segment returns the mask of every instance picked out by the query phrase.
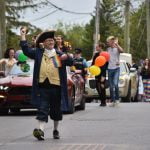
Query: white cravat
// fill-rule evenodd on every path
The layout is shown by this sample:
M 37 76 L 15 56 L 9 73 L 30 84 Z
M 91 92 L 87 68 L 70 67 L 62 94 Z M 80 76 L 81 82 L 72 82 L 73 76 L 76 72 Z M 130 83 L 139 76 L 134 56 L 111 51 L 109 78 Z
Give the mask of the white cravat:
M 56 52 L 54 48 L 50 50 L 46 49 L 45 49 L 44 53 L 50 58 L 55 56 L 56 54 Z

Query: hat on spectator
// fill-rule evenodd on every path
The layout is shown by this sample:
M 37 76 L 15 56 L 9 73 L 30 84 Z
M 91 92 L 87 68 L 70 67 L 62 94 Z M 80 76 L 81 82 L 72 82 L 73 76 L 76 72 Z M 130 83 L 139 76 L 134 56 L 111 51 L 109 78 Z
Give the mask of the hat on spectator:
M 78 54 L 82 53 L 82 49 L 78 48 L 75 48 L 75 53 Z
M 54 37 L 55 31 L 53 30 L 49 30 L 51 31 L 46 31 L 41 33 L 37 36 L 36 43 L 36 47 L 40 47 L 40 43 L 43 43 L 46 39 L 50 38 L 54 39 Z
M 114 40 L 116 38 L 113 36 L 109 36 L 106 40 L 107 42 L 111 40 Z

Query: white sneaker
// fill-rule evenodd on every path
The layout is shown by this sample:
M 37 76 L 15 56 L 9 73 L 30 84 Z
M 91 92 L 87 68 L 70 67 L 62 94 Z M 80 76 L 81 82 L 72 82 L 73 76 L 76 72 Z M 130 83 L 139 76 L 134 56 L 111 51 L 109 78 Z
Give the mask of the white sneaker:
M 109 104 L 109 107 L 115 107 L 115 102 L 113 102 Z
M 118 106 L 120 102 L 121 101 L 117 100 L 116 99 L 115 106 Z
M 121 102 L 118 100 L 116 100 L 115 103 L 118 104 Z
M 113 107 L 118 106 L 120 102 L 119 100 L 115 100 L 117 101 L 113 102 L 108 106 Z

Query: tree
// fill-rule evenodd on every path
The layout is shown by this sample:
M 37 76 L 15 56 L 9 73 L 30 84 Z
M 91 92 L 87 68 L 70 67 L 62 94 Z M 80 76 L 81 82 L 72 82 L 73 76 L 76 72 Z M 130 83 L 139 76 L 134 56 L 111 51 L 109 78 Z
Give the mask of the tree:
M 39 7 L 45 6 L 47 4 L 46 2 L 42 0 L 38 1 L 38 3 L 36 3 L 32 0 L 5 0 L 6 6 L 6 12 L 7 26 L 13 28 L 11 27 L 16 27 L 24 25 L 31 27 L 33 27 L 30 23 L 21 21 L 19 20 L 20 16 L 20 13 L 25 11 L 26 10 L 30 8 L 32 8 L 33 11 L 37 11 Z
M 62 35 L 64 38 L 64 40 L 70 43 L 72 47 L 72 51 L 73 53 L 75 48 L 79 48 L 83 49 L 83 55 L 85 54 L 84 52 L 84 48 L 83 44 L 84 45 L 83 41 L 85 33 L 85 27 L 84 25 L 80 25 L 76 24 L 72 25 L 62 24 L 64 23 L 60 22 L 55 26 L 56 30 L 56 35 Z
M 78 47 L 82 48 L 83 50 L 83 57 L 84 55 L 87 59 L 91 59 L 91 58 L 93 54 L 93 46 L 94 40 L 93 42 L 93 37 L 95 22 L 95 17 L 93 16 L 89 23 L 84 26 L 80 25 L 75 25 L 71 26 L 69 25 L 64 25 L 61 23 L 59 23 L 57 27 L 57 31 L 62 34 L 64 35 L 65 39 L 70 41 L 73 47 L 73 48 Z M 122 20 L 121 21 L 120 11 L 117 9 L 118 3 L 116 5 L 115 0 L 103 0 L 100 7 L 100 29 L 101 41 L 105 43 L 108 36 L 113 35 L 119 37 L 119 38 L 122 44 L 123 35 L 123 32 L 121 24 Z
M 93 45 L 94 41 L 93 37 L 94 29 L 95 18 L 93 16 L 93 20 L 92 18 L 89 24 L 86 24 L 85 28 L 85 32 L 83 40 L 83 46 L 85 50 L 85 55 L 87 59 L 91 59 L 93 52 Z
M 73 43 L 72 46 L 73 44 L 72 48 L 74 49 L 75 48 L 79 48 L 83 49 L 83 42 L 85 31 L 84 26 L 78 25 L 74 25 L 68 30 L 66 39 L 69 41 L 71 42 L 69 43 Z M 84 53 L 84 50 L 83 51 Z
M 104 0 L 101 2 L 100 9 L 100 40 L 105 43 L 108 36 L 113 35 L 119 38 L 122 44 L 123 35 L 123 31 L 121 25 L 121 20 L 120 11 L 116 8 L 118 8 L 118 3 L 115 3 L 115 0 Z M 90 58 L 92 57 L 93 49 L 93 38 L 95 17 L 93 15 L 93 17 L 90 22 L 90 23 L 85 26 L 85 32 L 86 30 L 84 41 L 84 49 L 86 49 L 86 55 L 89 59 Z
M 6 23 L 7 21 L 6 27 L 7 37 L 6 39 L 7 43 L 7 47 L 13 47 L 17 49 L 19 48 L 18 41 L 19 40 L 18 37 L 15 32 L 12 31 L 13 28 L 18 28 L 22 26 L 27 26 L 29 28 L 30 32 L 31 35 L 36 33 L 36 34 L 40 32 L 42 30 L 34 26 L 28 22 L 21 21 L 19 20 L 20 16 L 20 13 L 23 12 L 28 9 L 31 8 L 34 10 L 32 11 L 37 11 L 39 7 L 42 7 L 46 5 L 47 3 L 45 1 L 41 0 L 37 3 L 33 2 L 33 0 L 5 0 L 6 6 Z M 31 36 L 28 37 L 31 38 Z
M 147 55 L 146 48 L 147 50 L 146 43 L 146 37 L 147 39 L 146 34 L 146 9 L 144 1 L 139 7 L 139 9 L 137 9 L 133 14 L 132 12 L 131 19 L 130 33 L 131 41 L 131 52 L 133 55 L 133 56 L 136 60 L 141 59 L 143 59 L 147 57 Z

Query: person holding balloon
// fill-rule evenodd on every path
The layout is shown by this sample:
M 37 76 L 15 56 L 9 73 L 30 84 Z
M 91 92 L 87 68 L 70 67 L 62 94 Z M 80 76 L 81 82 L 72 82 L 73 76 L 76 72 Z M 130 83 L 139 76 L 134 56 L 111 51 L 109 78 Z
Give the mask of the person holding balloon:
M 103 50 L 105 46 L 105 44 L 100 42 L 101 43 L 97 44 L 96 48 L 96 52 L 93 57 L 92 64 L 93 67 L 99 67 L 98 69 L 100 70 L 97 75 L 95 73 L 96 88 L 99 95 L 99 100 L 100 98 L 101 102 L 100 106 L 105 107 L 106 105 L 106 91 L 105 87 L 106 77 L 106 72 L 108 64 L 109 56 L 109 54 L 107 52 L 103 51 Z M 94 65 L 96 66 L 93 66 Z M 96 72 L 96 69 L 95 70 Z
M 108 66 L 108 77 L 110 89 L 110 96 L 112 103 L 110 106 L 114 106 L 118 104 L 119 102 L 119 87 L 118 87 L 120 71 L 120 65 L 119 60 L 120 62 L 119 57 L 121 52 L 122 54 L 123 50 L 122 48 L 118 43 L 118 38 L 116 38 L 113 36 L 109 36 L 106 41 L 107 41 L 108 46 L 107 50 L 110 55 L 110 58 Z
M 13 66 L 17 61 L 15 58 L 15 49 L 13 48 L 8 48 L 5 53 L 4 56 L 5 57 L 0 60 L 0 64 L 5 64 L 5 76 L 7 76 L 8 75 L 10 71 Z

